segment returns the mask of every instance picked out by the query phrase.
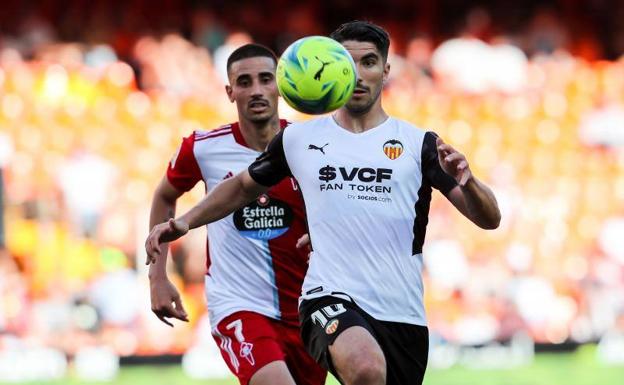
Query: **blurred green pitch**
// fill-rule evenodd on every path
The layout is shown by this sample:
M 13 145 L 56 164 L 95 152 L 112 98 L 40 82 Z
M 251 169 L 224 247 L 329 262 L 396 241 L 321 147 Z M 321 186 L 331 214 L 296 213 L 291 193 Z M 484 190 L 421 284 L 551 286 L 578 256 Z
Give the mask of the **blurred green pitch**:
M 595 348 L 591 346 L 584 346 L 574 353 L 538 354 L 532 366 L 510 370 L 478 370 L 456 367 L 449 369 L 436 370 L 432 369 L 428 370 L 424 383 L 426 385 L 470 385 L 474 384 L 485 385 L 618 385 L 624 384 L 624 366 L 605 366 L 598 363 L 595 358 Z M 62 381 L 28 383 L 26 384 L 73 385 L 160 385 L 235 385 L 239 383 L 234 378 L 226 380 L 212 381 L 189 379 L 178 365 L 150 366 L 124 367 L 115 382 L 85 382 L 73 379 L 66 379 Z M 339 384 L 335 379 L 329 378 L 327 384 L 332 385 Z

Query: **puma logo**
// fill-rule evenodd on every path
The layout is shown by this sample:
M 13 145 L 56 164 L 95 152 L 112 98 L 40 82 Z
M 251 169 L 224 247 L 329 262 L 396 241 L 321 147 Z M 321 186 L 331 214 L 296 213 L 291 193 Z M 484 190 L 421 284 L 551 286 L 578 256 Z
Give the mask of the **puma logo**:
M 320 81 L 321 79 L 322 72 L 324 71 L 325 66 L 334 63 L 332 62 L 324 62 L 316 56 L 315 57 L 316 59 L 321 62 L 322 66 L 316 73 L 314 77 L 315 80 Z
M 317 146 L 313 144 L 309 144 L 308 149 L 309 150 L 317 150 L 324 154 L 325 156 L 324 148 L 330 143 L 326 143 L 326 144 L 320 147 Z

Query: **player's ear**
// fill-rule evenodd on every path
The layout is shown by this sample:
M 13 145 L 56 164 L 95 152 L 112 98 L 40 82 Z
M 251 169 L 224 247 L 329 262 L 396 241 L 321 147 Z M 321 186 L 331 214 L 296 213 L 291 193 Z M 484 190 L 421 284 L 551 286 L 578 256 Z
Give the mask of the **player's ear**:
M 383 76 L 383 83 L 386 84 L 388 80 L 389 76 L 390 67 L 390 63 L 388 62 L 387 61 L 384 65 Z
M 225 85 L 225 90 L 229 100 L 233 103 L 235 100 L 233 96 L 233 90 L 231 86 L 229 85 Z

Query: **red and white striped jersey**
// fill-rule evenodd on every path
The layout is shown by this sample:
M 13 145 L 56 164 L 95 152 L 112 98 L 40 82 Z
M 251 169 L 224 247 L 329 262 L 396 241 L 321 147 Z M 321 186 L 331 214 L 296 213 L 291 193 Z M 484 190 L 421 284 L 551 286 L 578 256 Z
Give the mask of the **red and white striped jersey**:
M 306 232 L 304 205 L 298 186 L 294 178 L 286 178 L 254 201 L 230 215 L 207 226 L 208 233 L 206 291 L 210 321 L 213 328 L 224 318 L 237 311 L 251 311 L 292 324 L 298 324 L 297 302 L 307 267 L 307 252 L 295 249 L 296 240 Z M 169 182 L 181 191 L 187 192 L 202 179 L 208 192 L 220 182 L 246 169 L 261 154 L 246 145 L 237 122 L 211 131 L 197 131 L 183 140 L 179 150 L 170 162 L 167 174 Z M 279 123 L 283 129 L 288 123 L 282 119 Z

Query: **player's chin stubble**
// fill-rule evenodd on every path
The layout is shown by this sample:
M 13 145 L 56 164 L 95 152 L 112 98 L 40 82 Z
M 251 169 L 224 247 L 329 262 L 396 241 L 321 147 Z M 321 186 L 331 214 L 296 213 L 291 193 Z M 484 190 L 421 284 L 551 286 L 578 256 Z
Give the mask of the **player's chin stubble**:
M 348 102 L 345 107 L 349 112 L 350 114 L 358 116 L 359 115 L 363 115 L 369 112 L 379 97 L 381 92 L 377 92 L 377 94 L 366 102 L 361 104 L 357 103 L 353 103 L 353 99 Z

